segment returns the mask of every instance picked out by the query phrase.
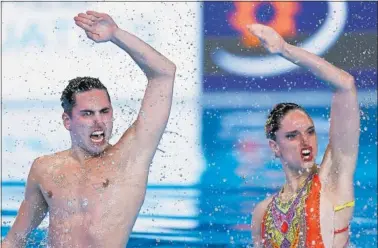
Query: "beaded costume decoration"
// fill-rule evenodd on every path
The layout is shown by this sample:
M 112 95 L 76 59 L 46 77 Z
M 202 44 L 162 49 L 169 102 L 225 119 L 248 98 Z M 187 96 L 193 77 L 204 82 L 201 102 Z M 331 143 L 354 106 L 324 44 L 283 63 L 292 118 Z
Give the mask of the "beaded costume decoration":
M 320 215 L 320 181 L 317 174 L 317 170 L 313 170 L 305 181 L 303 186 L 299 189 L 292 199 L 287 202 L 284 202 L 279 199 L 280 192 L 274 195 L 272 200 L 268 207 L 263 219 L 261 231 L 264 247 L 271 248 L 284 248 L 301 247 L 322 248 L 324 247 L 321 236 L 319 219 Z

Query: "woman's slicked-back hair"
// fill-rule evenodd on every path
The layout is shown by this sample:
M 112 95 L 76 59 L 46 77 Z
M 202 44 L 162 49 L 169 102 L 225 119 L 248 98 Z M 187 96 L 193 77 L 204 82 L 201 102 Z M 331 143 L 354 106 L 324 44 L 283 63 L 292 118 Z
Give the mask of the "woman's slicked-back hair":
M 302 111 L 308 115 L 304 108 L 294 103 L 280 103 L 276 105 L 275 105 L 269 114 L 265 125 L 265 133 L 267 138 L 275 141 L 276 139 L 276 133 L 279 129 L 280 127 L 281 121 L 283 118 L 289 111 L 298 109 Z

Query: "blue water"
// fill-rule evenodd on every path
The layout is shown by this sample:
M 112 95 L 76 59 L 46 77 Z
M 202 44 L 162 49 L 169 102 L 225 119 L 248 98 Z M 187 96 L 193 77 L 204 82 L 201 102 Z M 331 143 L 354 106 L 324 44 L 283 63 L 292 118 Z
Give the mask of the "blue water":
M 250 212 L 255 204 L 264 198 L 267 193 L 275 192 L 280 184 L 273 186 L 271 171 L 281 172 L 280 167 L 269 160 L 265 161 L 264 167 L 243 179 L 235 173 L 235 169 L 238 165 L 235 159 L 230 154 L 232 143 L 212 146 L 206 146 L 209 140 L 217 140 L 210 135 L 218 132 L 215 124 L 210 121 L 233 110 L 218 110 L 214 112 L 206 109 L 203 120 L 204 133 L 206 128 L 213 127 L 213 132 L 209 132 L 207 136 L 203 133 L 202 142 L 207 169 L 201 176 L 201 184 L 189 186 L 176 186 L 148 185 L 146 200 L 138 218 L 148 223 L 155 223 L 155 229 L 140 228 L 132 233 L 128 247 L 245 247 L 252 242 L 249 227 L 251 216 Z M 377 124 L 377 108 L 375 107 L 362 108 L 361 131 L 361 141 L 357 168 L 355 176 L 355 187 L 356 205 L 354 217 L 351 226 L 351 241 L 358 247 L 376 247 L 377 243 Z M 9 230 L 8 221 L 15 217 L 18 209 L 6 207 L 18 205 L 23 196 L 24 182 L 2 182 L 2 225 L 1 234 L 3 239 Z M 47 233 L 45 229 L 39 228 L 30 235 L 27 247 L 44 247 Z M 327 119 L 328 108 L 309 108 L 310 116 Z M 327 134 L 319 131 L 319 151 L 325 147 Z M 183 210 L 173 215 L 168 206 L 173 206 L 180 203 Z M 151 208 L 155 204 L 161 204 L 163 209 L 159 212 Z M 183 214 L 187 208 L 197 208 L 190 214 Z M 282 182 L 282 178 L 277 178 L 278 182 Z M 263 110 L 254 110 L 258 112 Z

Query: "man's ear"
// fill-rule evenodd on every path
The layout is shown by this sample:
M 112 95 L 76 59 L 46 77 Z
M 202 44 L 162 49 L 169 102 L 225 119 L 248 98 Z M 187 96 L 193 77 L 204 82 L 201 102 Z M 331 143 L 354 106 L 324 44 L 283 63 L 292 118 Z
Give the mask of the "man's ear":
M 276 158 L 280 157 L 281 156 L 279 148 L 277 142 L 271 139 L 269 139 L 269 145 Z
M 63 122 L 65 128 L 70 131 L 71 129 L 71 119 L 69 115 L 65 112 L 62 114 L 62 118 Z

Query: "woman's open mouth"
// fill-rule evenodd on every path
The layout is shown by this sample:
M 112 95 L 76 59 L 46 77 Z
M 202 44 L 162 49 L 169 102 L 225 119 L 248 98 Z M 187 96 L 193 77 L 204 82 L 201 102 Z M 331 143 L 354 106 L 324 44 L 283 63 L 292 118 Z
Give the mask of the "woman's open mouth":
M 312 161 L 313 157 L 312 151 L 312 147 L 305 147 L 307 148 L 302 148 L 301 151 L 301 156 L 304 162 L 307 162 Z

